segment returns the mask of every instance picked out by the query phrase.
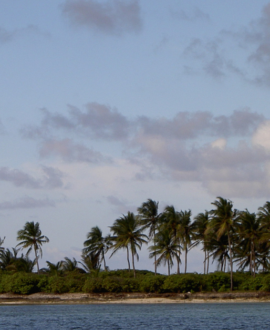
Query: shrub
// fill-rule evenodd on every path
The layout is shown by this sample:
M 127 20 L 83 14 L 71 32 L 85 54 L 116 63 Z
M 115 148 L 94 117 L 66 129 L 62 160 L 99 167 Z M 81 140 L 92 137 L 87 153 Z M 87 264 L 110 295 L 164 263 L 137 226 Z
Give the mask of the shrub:
M 152 276 L 154 275 L 147 275 L 141 280 L 140 285 L 140 290 L 141 292 L 154 293 L 154 292 L 159 293 L 163 292 L 162 286 L 166 278 L 166 276 L 160 275 Z
M 66 279 L 62 277 L 56 276 L 52 276 L 48 278 L 47 292 L 56 293 L 65 293 L 69 292 L 69 288 L 66 282 Z
M 265 291 L 269 292 L 270 290 L 270 274 L 266 275 L 263 278 L 259 277 L 257 278 L 261 280 L 261 287 L 259 288 L 261 291 Z
M 91 277 L 87 278 L 82 289 L 83 292 L 90 293 L 99 293 L 103 291 L 103 285 L 102 287 L 103 280 L 100 278 L 94 278 Z
M 230 289 L 230 274 L 221 272 L 214 272 L 216 273 L 211 273 L 205 276 L 204 279 L 204 285 L 208 291 L 210 291 L 214 289 L 215 291 L 219 291 L 220 289 L 223 291 L 227 291 L 225 290 Z
M 0 289 L 0 293 L 9 292 L 17 294 L 29 294 L 41 291 L 38 287 L 39 280 L 38 275 L 32 274 L 20 273 L 16 273 L 12 275 L 2 275 L 1 280 Z
M 191 274 L 184 274 L 182 275 L 173 275 L 166 278 L 164 282 L 163 287 L 164 292 L 184 293 L 192 291 L 195 292 L 201 291 L 202 286 L 202 282 L 200 276 L 201 275 Z

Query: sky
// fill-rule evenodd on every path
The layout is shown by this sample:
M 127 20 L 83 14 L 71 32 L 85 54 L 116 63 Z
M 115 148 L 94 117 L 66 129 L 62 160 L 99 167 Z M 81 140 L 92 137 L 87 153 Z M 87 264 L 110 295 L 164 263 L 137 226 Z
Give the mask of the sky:
M 17 245 L 17 233 L 27 221 L 39 222 L 43 234 L 49 237 L 50 242 L 43 246 L 41 265 L 46 266 L 46 260 L 56 262 L 66 257 L 79 259 L 87 233 L 97 224 L 107 236 L 114 221 L 129 211 L 136 213 L 138 207 L 149 198 L 159 202 L 160 213 L 168 205 L 173 205 L 178 210 L 191 210 L 193 216 L 210 209 L 217 196 L 230 199 L 237 209 L 254 212 L 270 198 L 270 1 L 216 0 L 49 0 L 0 0 L 0 186 L 0 236 L 6 238 L 3 246 L 11 248 Z M 203 272 L 203 254 L 200 246 L 189 252 L 188 271 Z M 119 252 L 106 262 L 111 269 L 127 268 L 125 253 Z M 143 246 L 136 268 L 154 270 L 153 261 L 148 258 L 149 251 Z M 166 272 L 166 268 L 160 267 L 160 272 Z

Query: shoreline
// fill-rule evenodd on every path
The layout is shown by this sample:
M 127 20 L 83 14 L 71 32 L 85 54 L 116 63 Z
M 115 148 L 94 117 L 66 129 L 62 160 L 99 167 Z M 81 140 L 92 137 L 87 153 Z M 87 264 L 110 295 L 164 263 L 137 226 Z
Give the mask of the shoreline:
M 7 293 L 8 294 L 0 294 L 0 305 L 25 305 L 38 304 L 45 305 L 76 304 L 163 304 L 208 303 L 261 303 L 263 302 L 270 303 L 270 292 L 233 292 L 231 293 L 198 293 L 190 294 L 192 293 L 180 294 L 156 294 L 126 293 L 97 294 L 77 293 L 52 294 L 48 293 L 37 293 L 29 295 L 23 295 Z

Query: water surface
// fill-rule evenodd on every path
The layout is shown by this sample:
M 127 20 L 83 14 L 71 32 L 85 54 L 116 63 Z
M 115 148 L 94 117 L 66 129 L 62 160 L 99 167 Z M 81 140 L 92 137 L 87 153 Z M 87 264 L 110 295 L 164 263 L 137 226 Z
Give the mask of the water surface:
M 149 329 L 147 330 L 156 329 L 162 330 L 173 329 L 207 330 L 228 329 L 255 329 L 257 330 L 270 329 L 270 303 L 209 303 L 199 304 L 190 304 L 101 304 L 97 305 L 93 304 L 87 305 L 18 305 L 0 306 L 0 329 L 10 330 L 15 329 L 31 330 L 38 329 L 106 329 L 112 330 L 125 329 Z

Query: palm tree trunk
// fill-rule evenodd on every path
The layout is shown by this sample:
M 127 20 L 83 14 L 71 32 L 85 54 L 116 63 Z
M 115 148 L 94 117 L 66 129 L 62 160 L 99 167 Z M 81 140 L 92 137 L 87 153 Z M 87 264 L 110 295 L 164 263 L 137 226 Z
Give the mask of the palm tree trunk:
M 210 255 L 209 257 L 209 252 L 208 250 L 207 257 L 207 275 L 209 272 L 209 263 Z
M 186 275 L 187 267 L 187 257 L 188 249 L 186 246 L 185 251 L 185 273 Z
M 104 267 L 104 271 L 107 271 L 107 269 L 106 265 L 104 252 L 102 252 L 103 256 Z
M 157 262 L 156 253 L 154 257 L 155 263 L 155 275 L 157 275 Z M 156 238 L 156 234 L 155 229 L 154 227 L 154 248 L 156 245 L 156 241 L 155 243 Z
M 37 251 L 36 247 L 34 247 L 35 254 L 37 266 L 38 275 L 39 273 L 39 266 L 38 262 Z
M 256 275 L 256 271 L 255 256 L 255 251 L 254 242 L 252 242 L 252 247 L 253 261 L 253 274 L 254 278 Z
M 228 236 L 229 251 L 230 253 L 230 272 L 231 288 L 231 292 L 233 289 L 233 268 L 232 255 L 231 242 L 231 238 L 229 234 Z
M 170 276 L 170 269 L 169 258 L 168 261 L 168 276 Z
M 204 263 L 203 261 L 204 265 L 204 274 L 206 274 L 206 250 L 204 250 L 204 255 L 205 253 L 204 259 Z
M 134 256 L 134 252 L 132 250 L 132 263 L 133 267 L 134 279 L 136 277 L 135 268 Z
M 179 259 L 177 261 L 177 274 L 180 274 L 180 262 L 181 258 L 180 260 L 181 252 L 180 247 L 178 252 L 179 256 Z
M 127 254 L 128 268 L 130 272 L 130 267 L 129 254 L 129 250 L 127 245 Z

